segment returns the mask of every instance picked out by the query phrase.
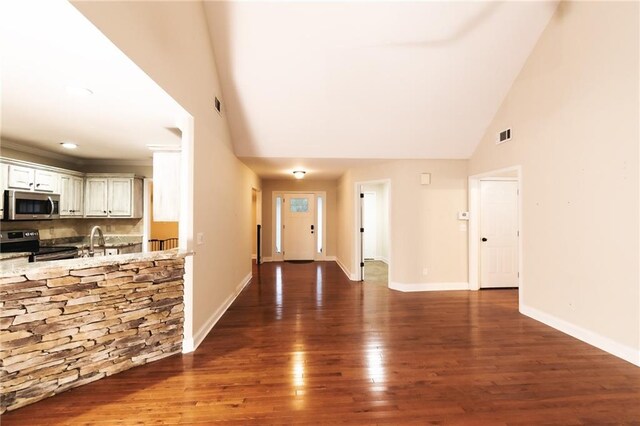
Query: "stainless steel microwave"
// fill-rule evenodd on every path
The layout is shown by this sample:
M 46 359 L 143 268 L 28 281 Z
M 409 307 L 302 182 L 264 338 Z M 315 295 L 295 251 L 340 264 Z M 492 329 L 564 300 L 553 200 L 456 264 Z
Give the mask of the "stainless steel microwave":
M 49 194 L 25 191 L 5 190 L 4 195 L 4 220 L 38 220 L 57 219 L 60 217 L 59 212 L 60 194 Z

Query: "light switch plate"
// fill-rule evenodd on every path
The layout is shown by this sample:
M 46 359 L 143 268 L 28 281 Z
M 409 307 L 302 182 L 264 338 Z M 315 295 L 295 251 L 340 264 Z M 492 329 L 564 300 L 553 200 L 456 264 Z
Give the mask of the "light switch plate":
M 204 233 L 197 233 L 196 240 L 197 245 L 202 245 L 204 242 Z

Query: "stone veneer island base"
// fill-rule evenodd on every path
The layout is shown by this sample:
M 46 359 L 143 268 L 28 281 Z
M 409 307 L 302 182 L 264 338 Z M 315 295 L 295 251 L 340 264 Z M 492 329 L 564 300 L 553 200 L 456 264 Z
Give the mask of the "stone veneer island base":
M 183 335 L 184 310 L 183 295 L 184 256 L 174 251 L 122 256 L 115 260 L 107 258 L 78 259 L 46 263 L 56 266 L 31 267 L 0 273 L 0 413 L 15 409 L 116 373 L 181 352 Z

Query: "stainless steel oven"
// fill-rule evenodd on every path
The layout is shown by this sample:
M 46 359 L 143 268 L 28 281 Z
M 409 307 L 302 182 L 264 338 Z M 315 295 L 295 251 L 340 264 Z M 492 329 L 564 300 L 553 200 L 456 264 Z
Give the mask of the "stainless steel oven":
M 60 217 L 59 212 L 60 194 L 49 194 L 25 191 L 5 190 L 4 194 L 5 220 L 37 220 L 56 219 Z
M 29 230 L 0 231 L 0 253 L 19 252 L 31 253 L 29 257 L 29 262 L 51 261 L 53 260 L 70 259 L 78 257 L 78 249 L 74 246 L 50 246 L 40 247 L 39 231 L 34 229 L 27 229 Z

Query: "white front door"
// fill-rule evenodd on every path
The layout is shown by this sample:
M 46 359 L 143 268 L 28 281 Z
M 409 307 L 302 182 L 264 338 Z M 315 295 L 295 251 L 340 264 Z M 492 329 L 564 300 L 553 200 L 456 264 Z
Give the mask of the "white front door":
M 363 247 L 365 259 L 375 259 L 377 255 L 377 202 L 376 193 L 372 192 L 365 192 L 364 197 L 363 214 L 364 242 Z
M 493 180 L 480 181 L 480 259 L 480 287 L 484 288 L 507 287 L 518 287 L 519 280 L 518 271 L 518 181 Z
M 315 257 L 316 236 L 315 223 L 315 198 L 314 194 L 288 194 L 284 196 L 283 208 L 284 212 L 284 242 L 283 247 L 285 260 L 313 260 Z

